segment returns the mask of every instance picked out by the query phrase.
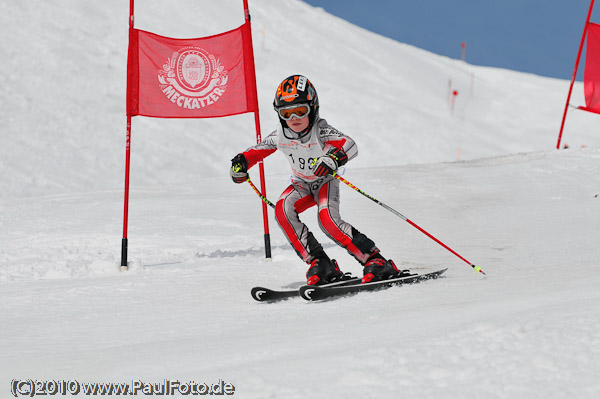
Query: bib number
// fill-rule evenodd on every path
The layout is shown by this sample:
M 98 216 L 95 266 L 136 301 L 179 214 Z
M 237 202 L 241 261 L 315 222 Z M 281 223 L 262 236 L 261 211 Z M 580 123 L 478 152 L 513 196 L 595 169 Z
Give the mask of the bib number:
M 304 170 L 308 168 L 308 170 L 313 170 L 315 158 L 311 158 L 313 157 L 307 159 L 302 157 L 298 157 L 294 158 L 293 154 L 289 154 L 293 164 L 298 166 L 300 170 Z

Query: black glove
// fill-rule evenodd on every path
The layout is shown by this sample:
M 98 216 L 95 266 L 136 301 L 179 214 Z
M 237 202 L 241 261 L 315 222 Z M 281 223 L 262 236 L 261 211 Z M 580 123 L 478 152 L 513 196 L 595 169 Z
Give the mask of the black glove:
M 314 174 L 319 177 L 333 174 L 338 168 L 346 163 L 348 159 L 347 154 L 340 148 L 333 148 L 324 155 L 316 159 L 314 164 L 316 165 L 315 169 Z
M 232 163 L 230 171 L 230 175 L 232 178 L 233 182 L 240 184 L 245 182 L 250 178 L 247 172 L 248 168 L 247 167 L 248 163 L 244 155 L 240 153 L 235 156 L 232 160 Z

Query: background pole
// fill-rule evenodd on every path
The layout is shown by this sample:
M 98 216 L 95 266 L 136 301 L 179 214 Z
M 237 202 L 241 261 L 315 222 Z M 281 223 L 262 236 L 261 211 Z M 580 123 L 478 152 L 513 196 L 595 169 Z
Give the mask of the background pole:
M 587 34 L 589 23 L 593 9 L 594 4 L 595 0 L 591 0 L 590 6 L 587 17 L 584 29 L 577 56 L 568 94 L 566 103 L 563 115 L 556 148 L 560 149 L 561 140 L 565 123 L 571 96 L 574 84 L 576 77 L 582 51 L 585 40 Z

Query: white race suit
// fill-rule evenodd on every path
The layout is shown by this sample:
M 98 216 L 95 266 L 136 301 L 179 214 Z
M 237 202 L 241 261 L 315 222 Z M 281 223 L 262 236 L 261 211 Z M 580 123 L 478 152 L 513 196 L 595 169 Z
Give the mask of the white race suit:
M 289 161 L 292 171 L 291 184 L 286 188 L 277 201 L 275 209 L 276 220 L 290 243 L 301 258 L 309 264 L 314 259 L 325 255 L 323 249 L 308 228 L 299 218 L 299 214 L 317 204 L 319 224 L 324 233 L 339 245 L 343 247 L 363 265 L 372 254 L 378 251 L 373 241 L 368 238 L 342 219 L 339 213 L 339 181 L 330 175 L 321 177 L 315 175 L 313 161 L 324 155 L 332 148 L 341 148 L 350 160 L 356 157 L 358 152 L 357 146 L 353 139 L 332 127 L 323 119 L 317 119 L 308 133 L 300 137 L 298 133 L 281 126 L 256 145 L 248 149 L 243 153 L 248 163 L 248 168 L 278 150 L 284 154 Z

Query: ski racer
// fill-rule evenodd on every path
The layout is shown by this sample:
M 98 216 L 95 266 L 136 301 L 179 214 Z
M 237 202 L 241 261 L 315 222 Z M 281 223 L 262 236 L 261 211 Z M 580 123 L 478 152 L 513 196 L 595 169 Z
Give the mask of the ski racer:
M 299 218 L 299 214 L 317 204 L 319 226 L 328 237 L 345 249 L 363 266 L 363 283 L 400 276 L 401 273 L 392 260 L 383 257 L 374 242 L 339 216 L 339 180 L 331 176 L 337 169 L 357 156 L 357 146 L 353 139 L 332 127 L 326 120 L 319 117 L 319 100 L 314 85 L 303 75 L 292 75 L 282 81 L 277 88 L 273 104 L 281 125 L 258 144 L 235 156 L 229 173 L 235 183 L 242 183 L 248 180 L 248 170 L 258 162 L 278 150 L 283 153 L 290 164 L 292 172 L 291 183 L 280 196 L 275 207 L 275 217 L 285 236 L 301 259 L 309 265 L 306 275 L 308 285 L 320 285 L 340 280 L 344 275 L 335 260 L 329 258 L 322 246 Z

